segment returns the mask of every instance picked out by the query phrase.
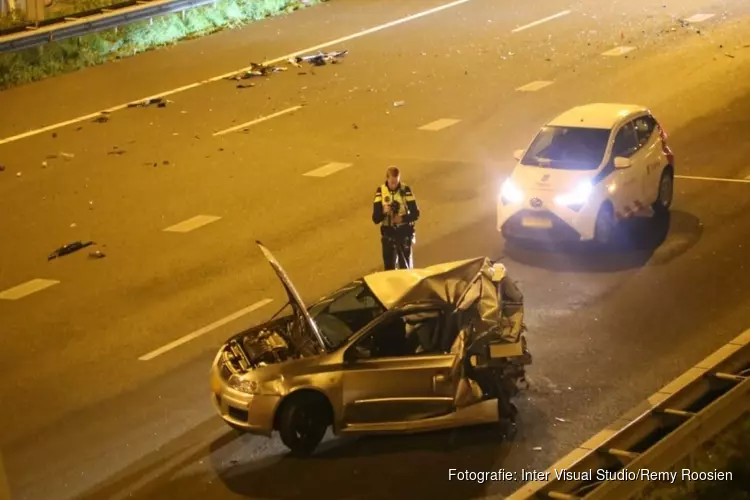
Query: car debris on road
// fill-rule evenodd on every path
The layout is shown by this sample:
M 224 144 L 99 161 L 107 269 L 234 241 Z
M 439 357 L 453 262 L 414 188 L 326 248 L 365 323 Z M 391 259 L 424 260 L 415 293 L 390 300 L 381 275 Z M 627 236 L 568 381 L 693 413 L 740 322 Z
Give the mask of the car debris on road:
M 319 51 L 317 54 L 306 56 L 298 56 L 288 59 L 289 63 L 297 67 L 299 67 L 302 62 L 306 62 L 314 66 L 323 66 L 327 64 L 338 64 L 341 58 L 347 55 L 349 51 L 347 50 L 343 50 L 341 51 L 336 51 L 325 53 Z
M 167 104 L 171 104 L 174 102 L 161 97 L 156 97 L 154 98 L 149 98 L 141 101 L 128 104 L 127 108 L 144 107 L 148 107 L 154 105 L 160 108 L 163 108 L 167 106 Z
M 226 78 L 227 80 L 238 81 L 247 79 L 267 76 L 273 73 L 281 72 L 287 70 L 287 68 L 282 66 L 268 65 L 261 63 L 256 63 L 252 62 L 249 69 L 247 70 Z
M 83 241 L 76 241 L 68 244 L 63 245 L 57 249 L 48 256 L 48 261 L 65 256 L 78 251 L 94 244 L 94 241 L 81 242 Z

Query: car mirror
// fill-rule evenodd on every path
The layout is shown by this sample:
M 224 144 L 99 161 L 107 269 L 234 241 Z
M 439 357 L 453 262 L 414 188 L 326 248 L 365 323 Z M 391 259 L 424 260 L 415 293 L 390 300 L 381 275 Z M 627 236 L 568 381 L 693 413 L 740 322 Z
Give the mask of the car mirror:
M 514 151 L 513 155 L 516 160 L 519 161 L 523 158 L 524 154 L 525 151 L 523 149 L 519 149 L 519 150 Z
M 621 157 L 616 157 L 614 161 L 614 166 L 615 168 L 620 169 L 630 168 L 632 164 L 630 159 L 629 158 Z

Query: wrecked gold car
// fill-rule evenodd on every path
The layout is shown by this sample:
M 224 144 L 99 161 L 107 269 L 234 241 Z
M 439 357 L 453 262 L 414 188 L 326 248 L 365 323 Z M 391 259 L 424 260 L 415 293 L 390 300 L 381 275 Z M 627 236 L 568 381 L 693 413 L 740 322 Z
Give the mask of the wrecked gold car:
M 284 444 L 295 453 L 312 454 L 330 425 L 336 435 L 348 434 L 418 432 L 489 423 L 514 422 L 516 409 L 511 400 L 525 383 L 525 366 L 531 362 L 524 334 L 523 297 L 502 266 L 482 257 L 419 269 L 378 272 L 352 282 L 307 308 L 283 268 L 261 243 L 257 243 L 286 289 L 289 301 L 271 320 L 232 337 L 218 352 L 210 372 L 214 406 L 230 427 L 268 437 L 277 429 Z M 290 306 L 289 315 L 275 317 Z

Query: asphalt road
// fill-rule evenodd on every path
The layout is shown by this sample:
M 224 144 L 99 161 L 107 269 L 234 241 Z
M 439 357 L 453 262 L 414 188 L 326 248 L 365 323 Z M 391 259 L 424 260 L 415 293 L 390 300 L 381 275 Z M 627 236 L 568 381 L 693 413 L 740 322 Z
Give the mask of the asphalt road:
M 0 94 L 0 161 L 6 168 L 0 175 L 0 292 L 36 278 L 60 283 L 17 300 L 0 300 L 1 444 L 13 499 L 280 498 L 493 497 L 511 492 L 518 483 L 448 483 L 448 470 L 541 469 L 750 324 L 749 218 L 750 183 L 738 182 L 750 175 L 748 131 L 750 64 L 750 4 L 691 0 L 667 6 L 642 0 L 604 5 L 596 1 L 525 3 L 476 0 L 330 47 L 351 52 L 340 65 L 289 70 L 255 82 L 255 88 L 237 89 L 236 82 L 218 81 L 172 95 L 169 107 L 117 110 L 107 123 L 82 122 L 7 142 L 4 138 L 229 72 L 256 60 L 273 58 L 440 5 L 422 0 L 395 5 L 341 0 L 282 18 Z M 533 386 L 520 403 L 522 423 L 518 437 L 504 444 L 484 428 L 410 437 L 329 441 L 317 458 L 303 461 L 286 458 L 278 440 L 235 436 L 210 408 L 207 369 L 218 345 L 235 330 L 268 316 L 283 303 L 283 292 L 252 242 L 259 238 L 275 252 L 305 297 L 312 299 L 380 266 L 377 230 L 369 221 L 371 195 L 389 164 L 399 164 L 423 207 L 415 258 L 420 265 L 477 255 L 502 256 L 527 295 Z M 681 175 L 714 180 L 679 179 L 669 228 L 642 222 L 629 226 L 630 243 L 615 254 L 506 248 L 495 229 L 494 210 L 499 184 L 512 168 L 512 150 L 524 147 L 541 124 L 567 107 L 595 101 L 637 102 L 650 106 L 667 128 Z M 266 297 L 276 302 L 144 362 L 139 357 Z M 80 239 L 97 241 L 96 246 L 47 263 L 47 255 L 61 244 Z M 187 233 L 165 232 L 165 228 L 202 214 L 221 218 Z M 301 108 L 234 133 L 212 134 L 296 106 Z M 302 175 L 331 162 L 353 165 L 323 178 Z M 417 130 L 424 124 L 447 118 L 461 121 L 440 131 Z M 700 13 L 716 14 L 700 24 L 683 26 L 678 20 Z M 514 90 L 535 80 L 554 83 L 534 93 Z M 512 30 L 566 10 L 571 13 L 519 31 Z M 621 45 L 637 49 L 612 58 L 601 53 Z M 107 257 L 88 259 L 87 251 L 99 248 Z

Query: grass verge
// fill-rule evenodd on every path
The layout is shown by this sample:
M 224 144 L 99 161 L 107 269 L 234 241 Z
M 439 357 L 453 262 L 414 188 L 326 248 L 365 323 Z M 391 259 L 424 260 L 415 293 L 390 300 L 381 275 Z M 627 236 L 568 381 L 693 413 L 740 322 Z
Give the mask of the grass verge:
M 140 52 L 175 43 L 181 40 L 203 36 L 224 29 L 237 27 L 272 16 L 287 13 L 328 0 L 220 0 L 215 4 L 186 11 L 184 17 L 178 14 L 169 15 L 154 19 L 152 24 L 146 21 L 119 27 L 117 34 L 113 30 L 48 44 L 12 53 L 0 54 L 0 90 L 104 63 L 110 60 L 132 56 Z
M 698 449 L 681 463 L 671 469 L 678 472 L 676 484 L 651 483 L 636 500 L 750 500 L 750 494 L 750 424 L 750 413 L 745 415 L 713 439 Z M 713 481 L 685 482 L 680 480 L 680 471 L 684 468 L 696 472 L 718 471 L 732 473 L 732 481 Z

